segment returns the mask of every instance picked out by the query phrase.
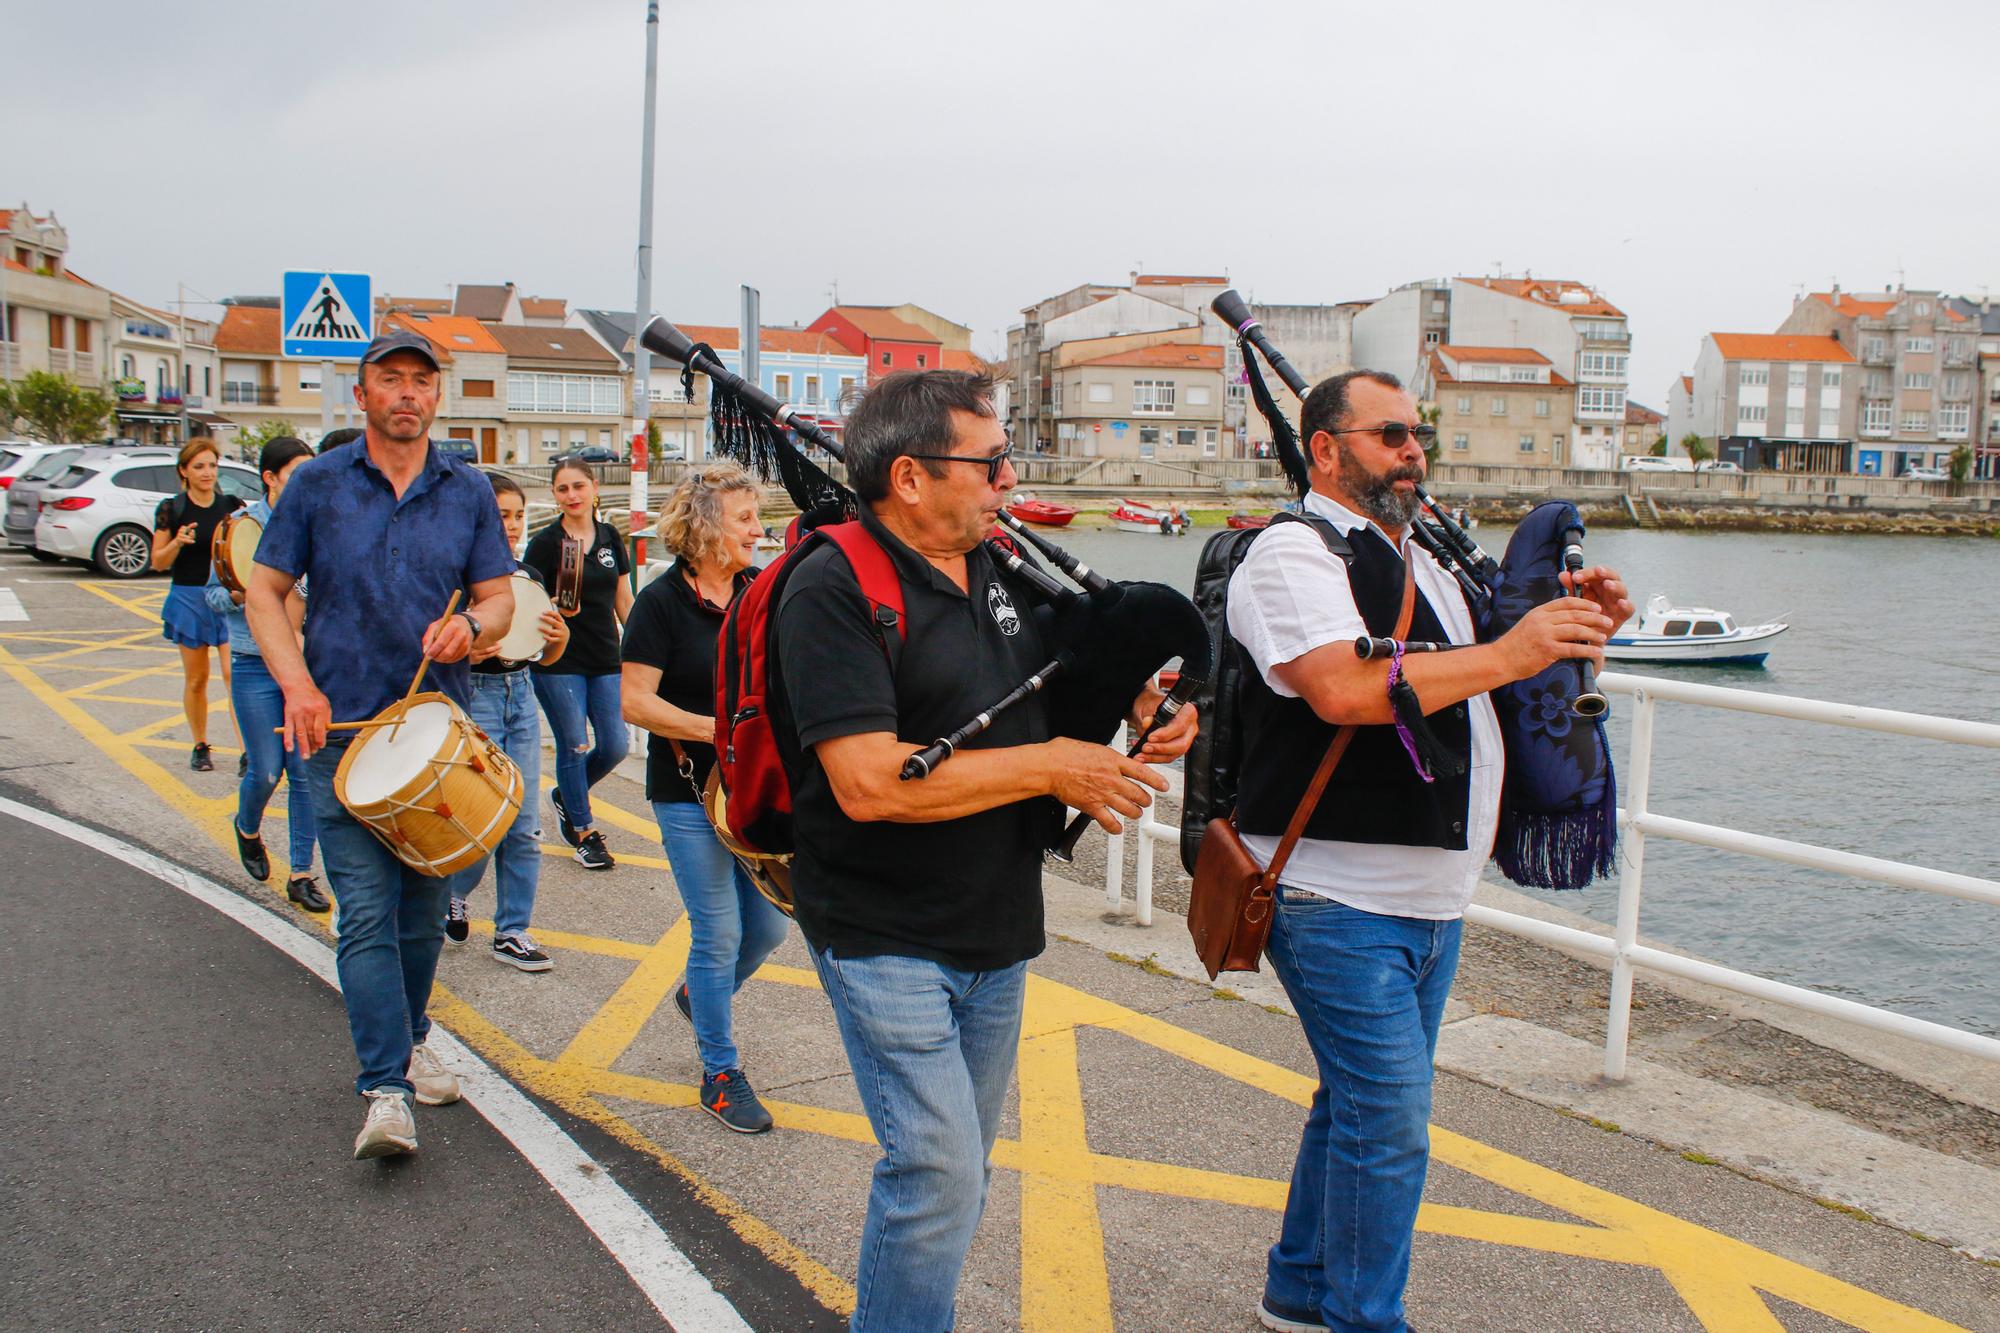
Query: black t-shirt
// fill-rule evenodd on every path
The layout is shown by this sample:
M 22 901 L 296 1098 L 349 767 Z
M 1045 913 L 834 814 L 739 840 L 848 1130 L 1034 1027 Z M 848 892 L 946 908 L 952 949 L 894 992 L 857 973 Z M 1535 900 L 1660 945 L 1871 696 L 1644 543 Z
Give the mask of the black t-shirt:
M 226 516 L 244 507 L 243 500 L 218 491 L 207 507 L 197 506 L 185 492 L 169 497 L 157 506 L 155 516 L 155 531 L 177 532 L 190 521 L 197 525 L 196 539 L 178 552 L 171 567 L 171 582 L 176 585 L 201 587 L 206 585 L 213 565 L 213 541 L 215 530 Z
M 1044 949 L 1041 859 L 1055 815 L 1049 799 L 1022 801 L 961 818 L 929 823 L 855 822 L 842 811 L 811 746 L 841 736 L 887 731 L 912 744 L 927 744 L 965 724 L 1046 664 L 1049 655 L 1021 594 L 1004 582 L 983 545 L 967 555 L 968 592 L 964 592 L 870 517 L 863 520 L 890 556 L 904 585 L 906 636 L 893 672 L 847 558 L 830 544 L 812 553 L 791 574 L 778 611 L 775 646 L 785 694 L 776 725 L 794 730 L 804 754 L 794 785 L 796 851 L 792 871 L 797 919 L 810 944 L 844 957 L 890 954 L 926 958 L 969 971 L 995 970 L 1036 956 Z M 1035 695 L 1003 712 L 966 749 L 996 748 L 1043 742 L 1049 735 L 1043 696 Z
M 704 600 L 687 580 L 685 563 L 679 560 L 638 593 L 625 627 L 622 660 L 660 669 L 658 696 L 678 708 L 705 717 L 714 714 L 714 667 L 726 610 Z M 649 802 L 695 802 L 716 760 L 712 744 L 682 739 L 679 744 L 693 766 L 692 783 L 680 774 L 669 738 L 651 734 L 648 746 L 646 796 Z M 739 596 L 756 576 L 755 569 L 738 574 L 733 595 Z
M 568 620 L 571 636 L 569 646 L 555 665 L 545 668 L 537 664 L 533 669 L 550 674 L 608 675 L 619 672 L 619 633 L 615 610 L 616 584 L 630 571 L 630 564 L 621 537 L 612 525 L 598 521 L 592 546 L 585 554 L 579 612 Z M 553 595 L 560 559 L 561 519 L 536 533 L 528 544 L 521 562 Z

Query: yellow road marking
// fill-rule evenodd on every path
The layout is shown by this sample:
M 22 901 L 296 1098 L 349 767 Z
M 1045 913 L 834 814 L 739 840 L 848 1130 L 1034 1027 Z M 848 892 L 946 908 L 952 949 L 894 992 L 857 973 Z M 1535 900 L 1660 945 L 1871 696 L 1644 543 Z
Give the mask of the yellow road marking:
M 148 677 L 180 676 L 177 667 L 169 665 L 130 669 L 116 674 L 105 680 L 91 682 L 64 692 L 73 698 L 94 697 L 110 701 L 119 701 L 107 696 L 98 695 L 94 692 Z M 128 702 L 170 702 L 165 700 L 131 700 Z M 170 701 L 178 704 L 178 699 Z
M 686 966 L 690 935 L 689 921 L 684 914 L 670 927 L 607 1002 L 587 1021 L 559 1058 L 557 1063 L 606 1070 L 615 1064 L 674 987 Z
M 1091 1171 L 1075 1028 L 1022 1040 L 1018 1056 L 1021 1181 L 1020 1270 L 1021 1327 L 1029 1333 L 1073 1329 L 1081 1333 L 1110 1333 L 1113 1321 L 1103 1233 Z M 1028 1009 L 1046 1002 L 1036 978 L 1029 978 Z

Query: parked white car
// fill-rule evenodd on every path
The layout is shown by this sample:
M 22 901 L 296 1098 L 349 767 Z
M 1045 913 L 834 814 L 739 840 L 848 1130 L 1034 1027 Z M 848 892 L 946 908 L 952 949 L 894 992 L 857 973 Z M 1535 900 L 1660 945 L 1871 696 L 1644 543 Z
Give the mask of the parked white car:
M 116 578 L 136 578 L 152 570 L 153 520 L 158 504 L 181 489 L 173 458 L 152 452 L 77 460 L 43 492 L 33 538 L 38 551 L 95 565 L 101 572 Z M 219 466 L 218 485 L 222 492 L 249 503 L 262 496 L 262 482 L 255 469 L 226 461 Z
M 0 440 L 0 489 L 8 488 L 13 479 L 51 455 L 64 450 L 74 450 L 75 446 L 46 444 L 26 441 Z
M 1940 467 L 1911 467 L 1901 474 L 1904 479 L 1923 481 L 1947 481 L 1950 477 L 1948 470 Z
M 1695 471 L 1702 472 L 1724 474 L 1741 474 L 1743 470 L 1739 464 L 1729 461 L 1706 460 L 1696 464 Z
M 1673 458 L 1647 455 L 1624 456 L 1622 463 L 1623 469 L 1629 472 L 1690 472 L 1694 469 L 1691 460 L 1684 457 Z

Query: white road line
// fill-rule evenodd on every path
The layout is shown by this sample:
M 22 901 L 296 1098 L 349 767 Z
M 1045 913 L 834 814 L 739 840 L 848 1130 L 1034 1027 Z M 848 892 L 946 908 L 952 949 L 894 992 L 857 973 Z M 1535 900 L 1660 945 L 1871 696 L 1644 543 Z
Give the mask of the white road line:
M 16 621 L 21 622 L 29 621 L 30 617 L 20 600 L 18 594 L 10 589 L 0 588 L 0 622 Z
M 432 1028 L 432 1041 L 461 1079 L 465 1100 L 515 1147 L 579 1217 L 672 1327 L 684 1333 L 750 1333 L 750 1326 L 610 1174 L 512 1084 L 441 1027 Z M 164 882 L 236 921 L 338 990 L 333 951 L 304 931 L 194 872 L 109 835 L 0 796 L 0 811 L 106 854 Z

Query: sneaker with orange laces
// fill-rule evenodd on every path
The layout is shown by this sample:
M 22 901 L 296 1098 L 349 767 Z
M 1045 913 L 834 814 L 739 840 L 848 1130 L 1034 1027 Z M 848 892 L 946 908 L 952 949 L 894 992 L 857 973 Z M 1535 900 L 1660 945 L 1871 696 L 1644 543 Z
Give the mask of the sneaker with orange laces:
M 773 1120 L 740 1068 L 712 1075 L 704 1074 L 700 1091 L 700 1102 L 703 1109 L 732 1131 L 747 1134 L 764 1132 L 773 1127 Z

